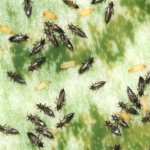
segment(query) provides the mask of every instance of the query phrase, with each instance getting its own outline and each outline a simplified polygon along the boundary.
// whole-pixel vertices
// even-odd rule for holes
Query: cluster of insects
[[[105,14],[105,20],[106,24],[110,22],[108,21],[110,21],[112,16],[114,13],[114,5],[113,1],[110,1],[106,9]],[[74,2],[71,0],[62,0],[65,4],[71,8],[78,9],[79,9],[79,5]],[[90,8],[86,9],[81,12],[80,12],[79,16],[86,16],[92,13],[93,11],[93,9],[92,8],[88,9]],[[98,4],[104,2],[104,0],[92,0],[91,3],[92,4]]]
[[[43,24],[45,24],[45,28],[44,31],[46,35],[49,40],[54,46],[54,47],[58,47],[58,41],[56,37],[57,35],[60,39],[60,40],[63,44],[65,46],[72,51],[74,50],[73,46],[70,40],[65,33],[63,29],[56,24],[52,22],[47,21]],[[72,24],[69,24],[68,27],[68,29],[74,33],[75,35],[85,38],[86,36],[86,34],[78,27]]]
[[[127,123],[124,119],[119,116],[115,114],[116,115],[112,115],[112,121],[108,121],[108,120],[105,122],[107,127],[109,127],[107,128],[111,130],[110,131],[114,134],[118,136],[121,136],[121,132],[118,126],[122,127],[123,128],[128,128],[129,127]]]
[[[47,39],[51,42],[54,47],[58,47],[59,46],[58,41],[56,37],[56,33],[60,39],[64,46],[65,46],[72,51],[74,49],[72,44],[70,40],[66,35],[63,29],[56,24],[52,22],[47,21],[45,22],[44,23],[45,27],[44,28],[44,32],[46,36]],[[37,55],[35,54],[40,53],[46,43],[46,39],[44,38],[42,38],[39,42],[35,43],[33,47],[30,51],[30,56]],[[32,71],[36,70],[41,67],[46,60],[48,58],[44,57],[40,57],[36,59],[29,65],[28,70],[28,71]],[[19,43],[27,40],[30,37],[27,35],[20,34],[16,34],[10,37],[9,36],[9,41],[12,42]],[[74,33],[76,35],[80,37],[86,38],[86,34],[78,27],[72,24],[69,24],[68,27],[68,29]],[[25,83],[25,81],[20,77],[21,76],[15,73],[9,72],[8,72],[9,77],[15,81],[21,84]],[[89,60],[87,65],[86,63],[85,66],[84,65],[82,69],[81,67],[81,72],[83,72],[88,68],[89,68],[92,63],[93,63],[91,58],[90,62]]]
[[[54,137],[54,135],[48,130],[47,125],[40,117],[36,115],[29,114],[28,113],[27,118],[35,127],[35,131],[38,135],[38,136],[32,132],[27,132],[27,135],[32,144],[40,148],[43,147],[44,147],[44,143],[43,143],[41,138],[38,137],[41,135],[50,139],[53,139]],[[40,104],[36,104],[37,109],[38,109],[44,113],[46,115],[50,117],[55,117],[53,110],[48,106],[46,104],[38,103]],[[74,115],[74,113],[70,113],[65,116],[64,117],[58,124],[57,122],[56,128],[61,128],[67,124],[73,119]],[[58,111],[62,109],[63,104],[65,100],[65,90],[63,89],[61,89],[59,95],[58,99],[57,97],[57,102],[56,107]]]
[[[63,45],[69,49],[69,50],[73,51],[74,49],[73,45],[70,40],[65,33],[65,32],[60,26],[55,23],[47,21],[45,21],[44,24],[44,34],[45,34],[47,39],[51,42],[54,47],[58,47],[59,45],[59,43],[57,38],[58,36]],[[30,56],[36,55],[36,54],[41,52],[44,47],[45,43],[46,45],[46,40],[45,38],[41,38],[41,40],[34,44],[33,48],[31,48],[30,52]],[[31,72],[40,68],[47,59],[46,57],[38,57],[40,58],[36,58],[33,62],[32,61],[28,68],[28,71],[32,71]],[[78,36],[83,38],[87,38],[87,36],[83,30],[77,26],[71,23],[69,24],[68,25],[68,29],[74,34]],[[16,34],[9,37],[9,41],[12,42],[18,43],[26,41],[30,38],[29,37],[27,34]],[[94,59],[95,58],[91,57],[89,59],[85,61],[78,71],[79,74],[81,74],[87,70],[91,67],[94,61]],[[105,20],[107,24],[110,20],[113,13],[113,9],[114,5],[112,1],[108,4],[108,6],[105,13]],[[27,17],[30,17],[32,13],[32,4],[31,0],[24,0],[24,10]],[[21,76],[14,72],[14,73],[10,71],[9,73],[8,71],[8,76],[16,82],[22,84],[26,83],[25,81]],[[80,6],[71,0],[63,0],[64,3],[72,8],[75,8],[76,10]],[[102,83],[96,83],[90,87],[91,90],[96,89],[103,86],[104,82],[100,82]],[[104,1],[102,0],[92,0],[91,3],[92,4],[96,4],[101,3]],[[80,13],[81,16],[85,14],[88,14],[86,13],[91,10],[88,9]]]
[[[59,40],[68,50],[74,51],[74,47],[71,41],[66,34],[64,30],[58,24],[48,21],[44,21],[44,28],[43,32],[44,32],[46,38],[40,38],[41,40],[34,44],[30,50],[29,55],[31,57],[41,52],[44,47],[46,43],[46,39],[56,48],[59,46]],[[120,109],[128,114],[135,115],[139,115],[138,110],[142,109],[143,106],[140,100],[140,98],[144,96],[144,92],[146,88],[146,85],[150,83],[150,72],[148,72],[144,78],[140,76],[137,89],[138,93],[136,94],[128,85],[127,92],[128,98],[131,104],[129,104],[122,102],[118,102]],[[43,136],[53,140],[54,136],[49,130],[46,123],[37,115],[28,114],[27,119],[35,126],[35,130],[36,134],[32,132],[27,132],[27,135],[32,144],[40,148],[44,147],[44,144],[39,136]],[[122,134],[120,127],[123,128],[130,128],[125,118],[118,114],[114,114],[111,116],[111,120],[105,120],[105,124],[112,133],[120,137]],[[75,35],[82,38],[87,38],[87,36],[83,30],[75,24],[69,23],[68,26],[68,30],[72,32]],[[84,73],[91,68],[94,62],[94,57],[90,57],[84,61],[78,70],[79,75]],[[34,60],[28,67],[28,71],[32,71],[36,70],[42,66],[47,59],[46,57],[40,57]],[[106,9],[105,14],[105,21],[107,25],[109,23],[114,13],[114,5],[113,1],[110,1]],[[28,40],[29,36],[26,34],[16,34],[9,37],[9,41],[15,43],[20,43]],[[45,114],[50,117],[56,117],[53,111],[50,107],[45,104],[40,103],[35,106]],[[62,128],[72,120],[74,116],[74,113],[69,113],[62,118],[62,120],[56,124],[56,128]],[[8,71],[7,74],[13,81],[22,84],[26,84],[26,82],[22,76],[12,71]],[[65,101],[65,90],[61,88],[57,101],[56,108],[58,111],[61,110]],[[5,126],[0,125],[0,131],[5,134],[19,134],[19,131],[14,128],[4,125]],[[24,10],[27,17],[30,17],[32,13],[32,2],[29,0],[24,0]],[[103,87],[106,83],[106,81],[100,81],[90,85],[89,89],[93,90],[97,90]],[[79,5],[71,0],[62,0],[66,5],[70,7],[75,9],[79,9],[80,7]],[[85,16],[93,12],[93,9],[89,8],[79,13],[79,16]],[[142,123],[150,122],[150,111],[149,110],[142,119]],[[44,12],[43,15],[45,16],[49,16],[49,18],[58,18],[53,14],[48,13],[50,12]],[[120,144],[117,144],[109,149],[116,150],[120,150],[121,148]],[[92,0],[90,4],[96,4],[104,2],[104,0]],[[75,66],[75,62],[70,62],[62,64],[62,68],[66,66],[70,66],[70,63]],[[132,72],[132,68],[130,71]],[[145,66],[140,66],[143,67]]]
[[[46,38],[41,38],[41,40],[34,44],[29,53],[30,57],[35,55],[41,52],[44,47],[46,43],[46,39],[48,39],[54,47],[58,47],[59,46],[58,37],[61,42],[62,42],[64,46],[72,51],[74,50],[74,48],[70,40],[65,33],[65,32],[60,26],[55,23],[47,21],[45,21],[44,24],[44,33],[46,36]],[[27,135],[32,144],[40,148],[44,147],[44,144],[39,136],[43,136],[52,139],[54,138],[54,135],[48,130],[47,125],[40,117],[36,115],[28,114],[27,119],[35,126],[35,130],[36,134],[33,132],[27,132]],[[75,35],[82,38],[87,38],[87,36],[83,30],[77,26],[72,23],[68,24],[68,30],[69,30]],[[44,57],[38,57],[40,58],[34,60],[28,68],[28,71],[32,71],[36,70],[41,67],[46,60],[48,58]],[[83,74],[85,72],[91,67],[94,62],[94,58],[90,57],[82,63],[82,64],[78,71],[79,74]],[[29,36],[25,34],[16,34],[8,38],[10,42],[19,43],[27,41],[29,38]],[[40,104],[36,104],[37,108],[38,109],[48,116],[52,117],[56,117],[53,111],[50,107],[45,104],[39,103]],[[23,78],[22,76],[17,73],[9,71],[7,73],[10,78],[15,82],[16,82],[20,84],[25,84],[26,82]],[[65,115],[61,121],[57,123],[56,128],[61,128],[67,124],[73,119],[74,115],[74,113],[70,113],[66,115]],[[65,99],[65,90],[61,89],[58,97],[57,100],[56,108],[58,111],[62,109]],[[29,17],[31,16],[32,10],[32,2],[29,0],[24,0],[24,8],[25,14]],[[16,129],[10,128],[6,126],[1,126],[0,131],[1,131],[6,134],[17,134],[19,133]],[[91,90],[96,90],[102,87],[103,87],[106,82],[104,81],[99,81],[99,82],[92,84],[90,87]],[[71,7],[76,9],[80,7],[75,3],[69,0],[63,0],[64,3]],[[41,83],[37,88],[39,90],[44,86],[45,88],[45,84]],[[66,66],[70,66],[70,63],[68,63],[63,65],[64,68]],[[91,3],[99,3],[94,1]],[[71,62],[72,65],[75,62]],[[47,15],[47,13],[44,14]]]
[[[146,72],[148,73],[145,76],[145,80],[141,75],[139,78],[137,90],[137,96],[134,92],[128,85],[127,88],[127,93],[129,100],[132,104],[127,104],[123,102],[119,102],[119,106],[121,109],[121,111],[123,111],[127,113],[128,114],[135,115],[133,116],[139,115],[139,113],[137,109],[143,109],[146,113],[145,117],[143,117],[141,121],[144,123],[149,122],[150,122],[150,111],[148,111],[148,102],[147,104],[145,100],[142,104],[142,100],[141,102],[140,98],[144,97],[144,92],[148,83],[150,83],[150,72]],[[129,128],[129,126],[126,120],[128,121],[129,120],[125,117],[122,117],[122,116],[118,114],[119,115],[114,114],[116,115],[112,115],[112,121],[107,120],[106,122],[105,120],[105,124],[111,132],[117,136],[121,136],[121,129],[120,131],[119,126],[123,128]],[[118,148],[111,148],[114,149],[120,149],[120,145]]]

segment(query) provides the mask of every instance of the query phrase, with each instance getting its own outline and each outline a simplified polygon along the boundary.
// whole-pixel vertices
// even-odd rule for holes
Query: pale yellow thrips
[[[142,106],[143,111],[146,112],[148,111],[148,95],[144,95],[146,96],[142,96],[140,99],[140,102]]]
[[[60,69],[65,69],[70,67],[74,67],[76,65],[75,61],[69,61],[62,63],[60,67],[62,68]]]
[[[123,111],[119,113],[119,116],[126,121],[131,121],[132,120],[132,116],[128,113],[127,113],[124,111]]]
[[[57,18],[57,16],[53,13],[48,11],[44,11],[43,13],[43,17],[44,17],[51,20],[56,20]]]
[[[41,83],[36,86],[34,90],[38,92],[39,91],[49,86],[50,82],[51,81],[45,81]]]
[[[133,73],[137,72],[142,71],[146,68],[146,65],[142,64],[138,64],[140,65],[135,65],[130,68],[129,67],[129,71],[128,69],[129,73]]]
[[[2,24],[0,24],[0,32],[3,32],[7,34],[12,34],[13,32],[11,28],[6,25]]]
[[[77,15],[82,17],[90,15],[92,13],[94,13],[92,12],[96,9],[91,8],[87,8],[83,10]]]

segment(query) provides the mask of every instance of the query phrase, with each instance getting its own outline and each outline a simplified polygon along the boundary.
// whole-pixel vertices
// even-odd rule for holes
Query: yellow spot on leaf
[[[141,97],[140,102],[142,106],[143,111],[146,112],[148,111],[148,95],[144,95],[146,96]]]
[[[146,68],[146,65],[142,64],[138,64],[140,65],[131,66],[133,67],[129,68],[128,72],[129,70],[129,73],[133,73],[137,72],[142,71]]]
[[[43,17],[44,17],[51,20],[56,20],[57,18],[57,17],[54,13],[46,11],[43,12]]]
[[[85,9],[78,14],[78,16],[81,16],[82,17],[90,15],[95,9],[91,8],[87,8]]]
[[[7,26],[8,25],[0,24],[0,31],[5,33],[8,34],[12,34],[13,33],[12,29]]]
[[[126,121],[131,121],[132,120],[132,116],[130,114],[123,111],[124,112],[120,112],[119,115],[120,117]]]
[[[39,91],[49,86],[50,81],[45,81],[36,86],[34,90],[38,92]]]
[[[60,67],[62,68],[60,69],[65,69],[70,67],[74,67],[76,65],[75,61],[69,61],[62,63]]]

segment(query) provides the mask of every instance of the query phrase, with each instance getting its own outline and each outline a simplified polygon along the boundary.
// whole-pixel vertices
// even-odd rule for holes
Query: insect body
[[[32,8],[31,1],[29,0],[24,0],[24,7],[25,15],[26,13],[27,17],[31,17],[30,16],[32,12]]]
[[[43,121],[37,116],[35,115],[34,117],[31,113],[30,115],[27,115],[28,120],[30,121],[35,125],[41,127],[46,127],[46,125],[44,121]]]
[[[63,0],[63,2],[67,5],[72,8],[77,9],[79,8],[79,5],[78,5],[72,1],[70,0]]]
[[[110,147],[110,150],[121,150],[121,147],[119,143],[118,145],[114,145],[114,147]]]
[[[148,112],[145,117],[142,118],[142,122],[145,123],[150,122],[150,112]]]
[[[118,124],[122,127],[127,128],[128,128],[128,124],[120,117],[119,117],[116,115],[112,115],[112,119]]]
[[[49,40],[53,45],[54,47],[58,47],[58,42],[55,36],[50,30],[46,29],[44,29],[44,32]]]
[[[72,24],[69,24],[68,26],[71,31],[75,34],[79,36],[84,38],[87,37],[85,33],[78,27]]]
[[[129,88],[131,87],[127,87],[127,93],[130,100],[137,108],[141,109],[141,105],[137,97],[134,92]]]
[[[118,136],[121,136],[121,133],[118,127],[109,121],[107,121],[105,122],[107,127],[109,127],[107,128],[111,130],[110,131],[114,134]]]
[[[147,71],[145,82],[146,84],[150,83],[150,70],[148,73]]]
[[[28,71],[33,71],[40,67],[46,60],[46,57],[40,57],[40,58],[36,60],[32,63],[31,64],[28,68]]]
[[[107,81],[100,81],[96,83],[91,85],[90,88],[92,90],[96,90],[104,86],[106,82]]]
[[[94,9],[90,7],[91,8],[87,8],[81,11],[78,15],[78,16],[83,17],[87,16],[93,13],[94,11]]]
[[[40,103],[41,104],[38,104],[36,105],[38,109],[39,109],[49,116],[55,117],[54,116],[54,114],[52,110],[47,106]]]
[[[62,121],[61,120],[59,124],[58,122],[56,127],[58,128],[61,128],[71,121],[74,115],[74,113],[71,113],[65,116],[64,117]]]
[[[92,0],[91,4],[95,4],[102,3],[104,1],[102,0]]]
[[[10,37],[9,36],[9,41],[14,42],[19,42],[17,43],[25,41],[30,37],[28,35],[24,35],[20,34],[21,35],[17,34],[15,35],[14,35]]]
[[[57,100],[58,100],[57,103],[57,110],[60,110],[61,109],[63,104],[65,100],[65,90],[63,89],[62,88],[59,94],[59,96]]]
[[[81,74],[83,73],[91,67],[94,62],[94,58],[92,57],[89,58],[89,59],[85,61],[81,67],[79,68],[78,73]]]
[[[77,64],[76,63],[75,61],[68,61],[63,63],[62,63],[60,67],[62,68],[60,69],[65,69],[68,68],[73,67]]]
[[[8,75],[11,79],[20,84],[25,84],[26,83],[24,79],[19,75],[10,71],[6,73],[8,74]]]
[[[35,129],[37,133],[41,134],[42,135],[51,139],[54,138],[53,134],[51,132],[44,128],[39,127]]]
[[[38,147],[40,148],[44,147],[43,142],[38,138],[40,137],[38,137],[34,134],[31,132],[27,132],[27,135],[32,144],[33,144]]]
[[[142,64],[137,64],[139,65],[135,65],[130,68],[129,67],[129,71],[128,69],[129,73],[133,73],[137,72],[142,71],[146,68],[146,65]]]
[[[144,81],[143,77],[140,76],[139,78],[138,87],[138,94],[140,97],[144,94],[145,86],[145,79]]]
[[[122,102],[119,102],[119,107],[126,111],[128,113],[129,113],[133,115],[138,115],[139,113],[135,110],[137,109],[135,109],[129,105]]]
[[[39,91],[49,86],[50,82],[51,81],[45,81],[37,85],[34,89],[34,90],[38,92]]]
[[[105,12],[105,22],[108,23],[109,22],[111,18],[113,13],[114,13],[114,7],[113,9],[114,5],[112,1],[108,4],[108,6]]]
[[[0,24],[0,32],[2,32],[8,34],[12,34],[13,32],[11,28],[4,24]]]
[[[66,38],[68,37],[64,34],[60,34],[60,38],[64,46],[65,46],[72,51],[73,51],[73,47],[72,43],[71,43],[69,38]]]
[[[149,108],[147,107],[149,107],[148,104],[148,95],[144,95],[146,96],[142,96],[140,100],[141,105],[143,110],[145,111],[143,112],[147,112]]]
[[[4,126],[0,125],[0,131],[4,133],[5,134],[19,134],[18,130],[15,129],[5,125]]]
[[[47,21],[45,23],[46,27],[55,32],[56,32],[60,34],[64,34],[64,32],[62,28],[60,28],[57,24]]]
[[[128,113],[124,111],[122,111],[119,113],[119,117],[126,121],[131,121],[132,119],[132,118],[131,114]]]
[[[31,50],[30,55],[33,55],[40,52],[43,47],[44,47],[45,43],[45,39],[41,39],[41,41],[34,45],[34,46]]]
[[[56,20],[57,18],[57,16],[53,13],[48,11],[44,11],[43,13],[43,17],[53,20]]]

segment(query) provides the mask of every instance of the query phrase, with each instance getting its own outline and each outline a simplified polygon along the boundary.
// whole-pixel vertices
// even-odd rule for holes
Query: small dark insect
[[[38,137],[34,134],[31,132],[27,132],[27,135],[32,144],[33,144],[38,147],[40,148],[45,146],[44,145],[42,141],[40,141],[42,140],[38,138],[40,137]]]
[[[72,8],[77,9],[79,8],[79,5],[78,5],[72,1],[70,0],[63,0],[63,2],[67,5]]]
[[[58,128],[61,128],[71,121],[74,115],[74,113],[71,113],[65,116],[64,117],[62,121],[61,120],[59,124],[58,122],[56,127]]]
[[[141,105],[139,101],[137,96],[135,94],[130,88],[131,87],[127,87],[127,92],[129,99],[137,108],[141,109]]]
[[[17,43],[25,41],[30,37],[28,35],[24,35],[20,34],[21,35],[17,34],[15,35],[14,35],[10,37],[9,36],[9,41],[14,42],[19,42]]]
[[[46,127],[46,126],[45,122],[41,120],[38,116],[35,115],[35,116],[31,114],[29,114],[28,116],[27,114],[27,119],[33,123],[35,125],[41,127]]]
[[[21,84],[25,84],[26,83],[24,79],[19,75],[10,71],[6,73],[8,74],[8,76],[14,81]]]
[[[0,125],[0,131],[7,135],[8,134],[19,134],[18,130],[15,129],[5,125],[4,126]]]
[[[110,128],[110,131],[114,134],[118,136],[121,136],[121,133],[118,127],[109,121],[105,121],[106,125],[108,128],[109,130]]]
[[[39,109],[49,116],[55,117],[54,116],[54,112],[47,106],[40,103],[35,105],[37,106],[38,110]]]
[[[137,109],[135,109],[129,105],[122,102],[119,102],[119,107],[126,111],[128,113],[129,113],[133,115],[139,115],[139,113],[135,110]]]
[[[44,32],[49,40],[53,45],[54,47],[58,47],[58,42],[54,34],[54,33],[47,29],[44,29]]]
[[[32,8],[31,1],[29,0],[24,0],[24,7],[25,15],[26,13],[27,17],[31,17],[30,16],[32,12]]]
[[[32,63],[31,64],[28,68],[28,71],[33,71],[40,67],[46,60],[46,57],[40,57],[40,58],[36,60]]]
[[[113,13],[114,13],[114,7],[113,9],[114,5],[112,1],[108,4],[108,7],[106,8],[105,15],[105,22],[108,23],[109,22],[111,18]]]
[[[85,33],[79,28],[76,26],[72,24],[69,24],[68,26],[71,31],[75,34],[79,36],[84,38],[87,37]]]
[[[90,88],[92,90],[96,90],[104,86],[106,82],[107,81],[100,81],[96,83],[91,85]]]
[[[145,117],[142,118],[142,122],[145,123],[150,122],[150,112],[148,112]]]
[[[140,76],[139,78],[138,87],[138,94],[141,98],[142,95],[144,95],[145,86],[145,82],[144,78]]]
[[[148,71],[146,75],[145,83],[147,84],[150,83],[150,71]]]
[[[63,29],[58,26],[57,24],[49,22],[50,21],[46,21],[45,23],[46,27],[47,27],[51,30],[60,34],[64,34],[64,33]]]
[[[60,38],[64,46],[65,46],[71,50],[73,51],[73,47],[72,43],[71,43],[69,38],[66,38],[68,37],[64,34],[60,34]]]
[[[94,62],[94,58],[92,57],[89,58],[89,59],[84,62],[80,68],[79,67],[78,73],[81,74],[83,73],[91,67]]]
[[[121,147],[119,143],[118,145],[114,145],[114,147],[110,147],[110,150],[121,150]]]
[[[43,47],[44,47],[45,43],[45,39],[41,39],[41,41],[40,41],[34,45],[34,46],[31,50],[30,55],[33,55],[40,52]]]
[[[44,128],[39,127],[35,129],[37,133],[41,134],[42,135],[51,139],[54,138],[53,134],[51,132]]]
[[[57,108],[56,106],[57,110],[60,110],[61,109],[63,104],[65,100],[65,90],[63,89],[61,89],[59,95],[58,99],[56,100],[58,100],[57,103]]]
[[[92,0],[91,4],[96,4],[101,3],[105,0]]]
[[[120,117],[119,117],[116,115],[112,115],[112,119],[118,124],[122,127],[127,128],[129,127],[127,123]]]

